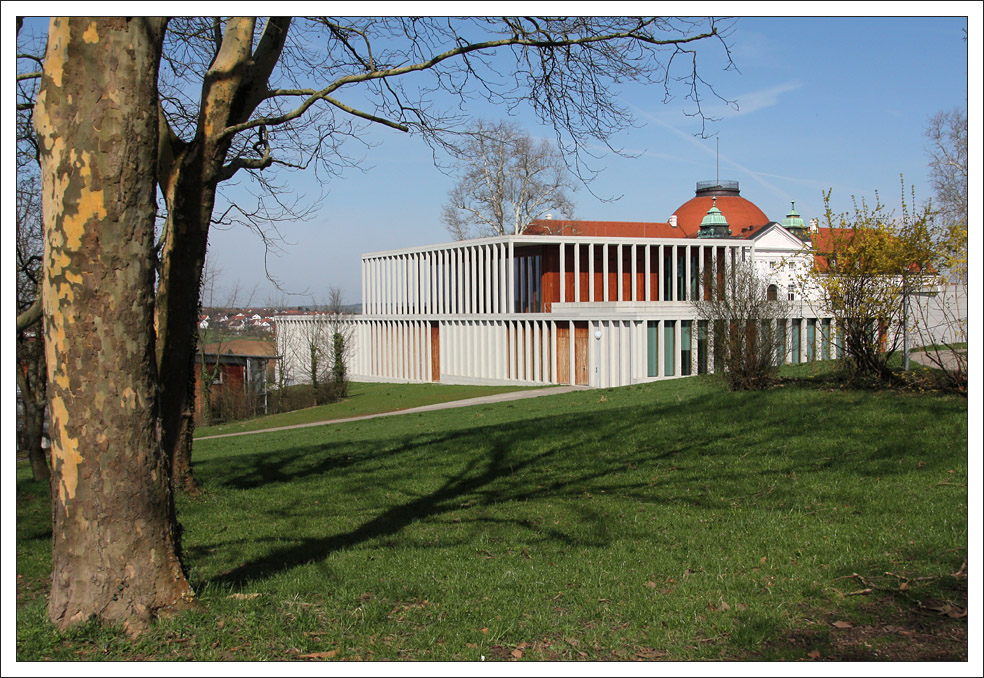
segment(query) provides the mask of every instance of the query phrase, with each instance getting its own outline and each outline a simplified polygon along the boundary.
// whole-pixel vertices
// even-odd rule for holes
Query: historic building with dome
[[[796,281],[797,267],[811,265],[806,246],[809,229],[793,206],[781,222],[772,221],[755,204],[740,195],[738,182],[698,182],[695,194],[663,222],[537,220],[522,235],[500,236],[364,254],[362,258],[362,313],[351,320],[349,371],[352,380],[407,382],[569,384],[608,387],[703,373],[714,370],[714,352],[706,322],[697,318],[691,301],[705,296],[705,273],[750,260],[770,282],[769,295],[800,300],[796,316],[786,321],[786,362],[801,362],[831,355],[831,318],[818,316],[808,300],[800,298]],[[320,322],[317,316],[278,317],[278,351],[290,371],[291,356],[302,356],[306,324]]]

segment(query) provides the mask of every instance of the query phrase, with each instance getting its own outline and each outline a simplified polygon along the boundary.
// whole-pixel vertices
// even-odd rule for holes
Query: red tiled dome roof
[[[727,221],[733,237],[746,237],[752,230],[765,225],[771,221],[754,203],[740,196],[726,195],[717,195],[716,205]],[[701,222],[713,205],[714,197],[709,194],[692,198],[679,207],[674,213],[677,217],[679,229],[688,237],[697,237]],[[744,233],[745,229],[750,229]]]

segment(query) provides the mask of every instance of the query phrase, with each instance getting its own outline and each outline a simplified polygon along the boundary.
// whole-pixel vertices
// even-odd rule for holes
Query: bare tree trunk
[[[123,625],[130,634],[141,632],[156,613],[186,605],[195,599],[180,561],[180,541],[167,460],[160,445],[153,327],[155,177],[157,140],[156,79],[165,21],[145,18],[55,18],[51,19],[43,80],[35,111],[35,123],[41,150],[45,235],[44,309],[52,444],[52,585],[48,616],[60,629],[93,617]]]
[[[195,364],[200,278],[204,263],[209,221],[215,191],[214,185],[208,196],[201,196],[197,190],[187,195],[187,186],[177,178],[187,175],[180,173],[172,183],[174,194],[185,193],[169,202],[168,237],[162,256],[156,303],[157,347],[157,363],[159,374],[163,446],[169,458],[174,488],[194,494],[198,491],[191,464],[194,426]],[[207,205],[199,206],[188,204],[205,200]],[[205,212],[203,225],[201,212]]]
[[[32,374],[25,374],[18,364],[17,382],[20,388],[24,407],[24,424],[25,442],[34,481],[45,482],[50,480],[51,475],[42,445],[43,440],[45,412],[44,401],[46,397],[46,379],[43,373],[46,369],[42,347],[31,347],[31,350],[38,350],[40,355],[32,357],[27,367],[36,371]]]
[[[189,142],[180,141],[170,128],[161,111],[158,118],[160,150],[158,178],[168,209],[167,236],[161,258],[155,321],[158,333],[157,362],[160,375],[163,443],[171,461],[174,488],[195,492],[197,487],[192,471],[191,460],[194,419],[194,371],[197,331],[197,314],[209,229],[218,184],[234,175],[239,166],[224,164],[233,138],[224,132],[228,126],[248,118],[265,94],[268,78],[284,46],[289,19],[272,19],[255,48],[253,42],[256,20],[252,17],[234,17],[227,22],[216,56],[203,82],[201,111],[195,138]]]

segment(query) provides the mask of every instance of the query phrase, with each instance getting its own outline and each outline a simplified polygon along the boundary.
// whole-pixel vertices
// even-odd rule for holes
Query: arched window
[[[772,301],[777,300],[778,289],[775,284],[770,284],[767,289],[767,300]]]

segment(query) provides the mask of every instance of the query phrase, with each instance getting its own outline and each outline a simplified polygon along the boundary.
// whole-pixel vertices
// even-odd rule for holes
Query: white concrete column
[[[463,315],[471,312],[471,276],[469,254],[470,248],[464,247],[460,247],[458,251],[460,259],[459,276],[461,287],[460,311]]]
[[[491,249],[489,245],[482,245],[480,252],[481,261],[480,278],[481,288],[482,292],[481,297],[481,305],[480,312],[486,315],[491,313],[491,289],[492,281],[490,261],[490,257]]]
[[[457,247],[451,250],[452,266],[452,314],[459,314],[463,312],[462,303],[462,278],[463,276],[461,262],[461,249]]]
[[[692,273],[691,268],[691,245],[684,245],[684,252],[685,265],[684,272],[684,300],[692,300],[693,292],[691,284],[691,277]]]
[[[595,243],[589,243],[588,248],[588,261],[589,277],[588,281],[589,291],[589,296],[588,301],[591,302],[595,301],[595,274],[594,259],[595,261],[594,253]],[[573,340],[573,334],[572,336],[572,342]]]
[[[443,254],[441,250],[436,250],[432,255],[432,265],[431,269],[433,293],[433,302],[432,313],[439,314],[443,313],[443,301],[444,297],[443,290]]]
[[[495,286],[496,290],[496,313],[505,313],[507,307],[505,301],[506,280],[505,269],[505,243],[497,243],[495,247],[496,251],[496,282]]]
[[[376,300],[376,312],[381,315],[386,313],[386,283],[384,263],[382,258],[378,258],[375,264],[376,290],[375,294]]]
[[[657,374],[661,378],[666,377],[665,354],[665,334],[664,319],[657,321]],[[662,277],[659,278],[662,282]]]
[[[387,264],[387,271],[389,278],[389,314],[394,315],[399,312],[399,299],[398,295],[399,291],[398,282],[398,257],[388,257]]]
[[[569,341],[569,372],[570,384],[572,385],[576,384],[575,345],[575,326],[573,321],[568,321]]]
[[[396,289],[395,300],[395,313],[400,314],[404,313],[404,283],[405,281],[403,268],[404,260],[403,255],[397,255],[394,259],[394,277]]]
[[[377,335],[379,346],[379,352],[380,358],[378,362],[380,376],[385,378],[390,376],[389,368],[390,362],[391,343],[389,339],[389,321],[383,321],[379,323]]]
[[[528,381],[533,379],[533,350],[532,322],[528,321],[524,321],[524,346],[526,358],[524,362],[524,379]]]
[[[678,376],[682,375],[682,321],[678,318],[675,323],[674,328],[674,352],[675,374]]]
[[[381,313],[387,315],[391,313],[390,303],[391,291],[391,284],[389,272],[389,257],[381,257],[379,263],[380,287],[380,307]]]
[[[448,315],[452,314],[453,281],[452,256],[453,250],[446,249],[442,251],[442,313]]]
[[[489,262],[488,266],[489,274],[489,313],[494,314],[500,312],[499,299],[499,291],[500,287],[499,282],[499,252],[500,248],[499,244],[495,243],[489,245]]]
[[[395,378],[400,379],[404,378],[404,357],[403,322],[399,320],[393,321],[393,331],[394,363],[395,368],[394,373]]]
[[[666,289],[665,280],[665,244],[661,244],[656,247],[657,255],[657,282],[658,292],[657,296],[659,301],[669,300],[670,298]]]
[[[388,257],[381,257],[377,259],[377,302],[378,312],[382,315],[389,313],[389,288],[388,261]]]
[[[631,292],[630,299],[633,301],[638,301],[638,296],[637,271],[638,267],[637,262],[637,245],[632,243],[630,250],[630,255],[632,260],[631,267]]]
[[[704,261],[705,255],[705,245],[699,245],[697,249],[698,256],[697,259],[698,266],[697,277],[697,299],[702,300],[703,298],[705,287],[704,281],[705,265]]]
[[[670,286],[671,290],[671,299],[675,301],[680,300],[679,296],[678,281],[678,258],[679,254],[678,250],[678,246],[674,244],[671,247],[671,282]]]
[[[514,243],[511,239],[508,243],[508,255],[506,264],[507,278],[507,312],[512,313],[516,312],[515,301],[515,279],[517,272],[515,264],[515,250]]]
[[[415,297],[414,312],[418,314],[423,313],[426,284],[424,276],[423,253],[419,252],[415,254],[415,266],[416,270],[414,279],[415,283]]]
[[[562,242],[558,245],[559,249],[559,268],[560,272],[559,291],[559,301],[563,304],[566,300],[566,286],[565,282],[566,270],[566,263],[565,259],[566,255],[566,245]]]
[[[610,300],[609,293],[609,246],[607,242],[602,245],[602,254],[603,260],[602,264],[603,278],[603,301],[607,302]]]
[[[365,260],[366,268],[366,297],[363,306],[363,314],[370,315],[374,313],[374,296],[373,273],[373,259]]]
[[[574,284],[573,288],[574,292],[574,298],[572,301],[577,302],[581,302],[580,295],[580,247],[579,243],[574,243],[573,248],[574,264],[573,268],[574,274]]]
[[[373,258],[373,312],[378,315],[383,314],[383,289],[382,266],[381,258]]]
[[[409,279],[409,259],[408,255],[400,255],[398,258],[398,278],[400,286],[399,307],[399,312],[405,315],[408,311]]]
[[[610,386],[609,375],[608,345],[610,336],[610,329],[608,321],[598,321],[596,324],[592,323],[589,327],[589,381],[593,381],[593,385],[600,388]],[[595,338],[595,326],[601,334],[600,340]],[[591,369],[592,365],[596,369]]]
[[[469,263],[470,277],[469,282],[470,292],[469,294],[470,300],[469,313],[476,314],[479,312],[478,307],[480,284],[478,280],[478,262],[477,260],[478,250],[474,245],[467,248],[469,259]]]
[[[550,383],[554,384],[558,383],[558,361],[559,359],[556,326],[556,322],[552,320],[549,321],[549,330],[548,347],[551,358],[550,363]]]
[[[427,289],[426,314],[434,314],[436,311],[435,302],[436,298],[434,286],[434,251],[428,251],[426,257],[426,285]]]
[[[502,379],[501,371],[503,346],[501,327],[502,322],[494,318],[490,323],[490,337],[491,341],[490,348],[491,374],[494,379]]]
[[[651,258],[652,246],[648,244],[643,245],[644,251],[644,273],[645,277],[644,286],[644,301],[652,301],[651,270]]]

